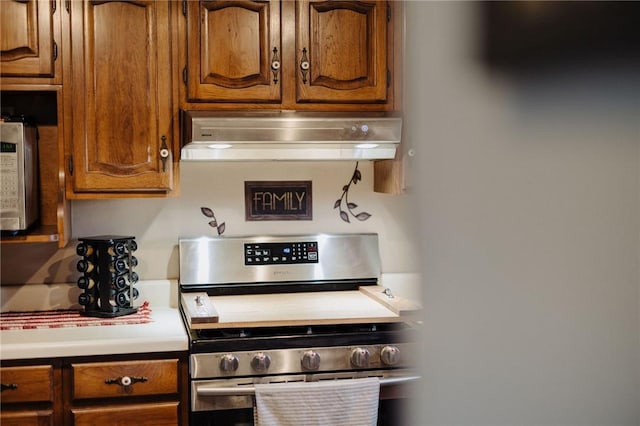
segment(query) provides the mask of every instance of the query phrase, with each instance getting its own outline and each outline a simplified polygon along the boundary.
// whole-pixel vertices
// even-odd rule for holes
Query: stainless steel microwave
[[[39,216],[38,181],[38,145],[37,128],[24,122],[0,122],[0,142],[1,146],[0,163],[0,231],[22,231],[30,227]]]

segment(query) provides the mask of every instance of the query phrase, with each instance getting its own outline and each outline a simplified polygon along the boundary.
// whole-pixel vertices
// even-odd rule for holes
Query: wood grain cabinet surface
[[[41,365],[39,366],[5,367],[0,369],[1,382],[2,386],[1,399],[2,403],[29,402],[53,402],[53,367],[50,365]]]
[[[95,426],[100,425],[174,425],[185,424],[188,416],[188,360],[185,353],[181,358],[135,359],[121,359],[114,361],[99,360],[93,363],[91,359],[78,362],[72,362],[65,368],[64,380],[67,385],[65,418],[68,423],[76,426],[87,425]]]
[[[196,101],[243,102],[280,102],[282,94],[280,73],[281,39],[280,0],[266,2],[242,1],[231,2],[209,1],[191,1],[186,3],[188,67],[187,88],[189,98]]]
[[[159,353],[61,358],[52,359],[50,364],[35,364],[36,360],[15,360],[4,362],[0,370],[2,382],[0,420],[1,425],[39,426],[50,425],[96,426],[133,425],[151,426],[172,425],[186,425],[188,421],[188,354],[184,352]]]
[[[55,408],[60,406],[61,400],[59,393],[59,373],[54,379],[54,365],[31,365],[27,366],[0,367],[0,381],[2,388],[0,395],[1,406],[0,415],[0,423],[4,426],[8,425],[25,426],[40,426],[57,424],[54,414]]]
[[[73,376],[73,396],[74,400],[93,398],[107,398],[111,397],[128,398],[132,396],[170,394],[178,394],[178,359],[168,360],[136,361],[90,363],[72,364],[71,368]]]
[[[166,360],[136,361],[89,363],[72,364],[73,386],[72,393],[74,402],[87,399],[114,398],[121,400],[114,402],[110,399],[108,403],[102,401],[89,407],[81,406],[72,406],[71,411],[72,424],[76,426],[119,425],[179,425],[180,405],[177,400],[122,404],[122,402],[132,401],[132,397],[171,395],[175,400],[179,392],[178,375],[178,359]]]
[[[186,102],[193,108],[204,107],[196,103],[226,103],[245,103],[244,108],[320,109],[353,109],[366,109],[385,110],[394,108],[390,102],[392,63],[389,58],[391,4],[386,1],[272,0],[268,2],[256,1],[186,1],[184,11],[186,26],[184,82],[186,86]]]
[[[60,21],[59,0],[1,0],[0,5],[0,56],[1,62],[0,73],[3,83],[19,83],[60,84],[62,79],[61,64],[58,51],[60,40]]]
[[[68,194],[71,199],[82,193],[155,192],[167,192],[173,188],[174,163],[173,152],[174,139],[171,68],[171,27],[170,10],[176,2],[158,1],[72,1],[70,13],[70,40],[71,76],[64,83],[71,96],[72,135],[69,141]]]
[[[296,88],[296,102],[361,103],[387,102],[387,75],[390,71],[387,64],[387,25],[389,5],[383,1],[330,2],[317,0],[300,0],[295,2],[296,10]]]
[[[81,408],[72,408],[73,426],[127,426],[131,425],[142,426],[175,426],[180,424],[179,417],[179,408],[177,402],[168,402],[162,403],[157,403],[121,405],[121,406],[116,405],[107,407]]]
[[[56,202],[43,222],[50,228],[38,231],[33,238],[6,240],[10,242],[58,241],[64,247],[69,236],[68,199],[131,197],[163,197],[177,193],[180,146],[179,109],[260,109],[338,111],[388,111],[401,109],[401,56],[402,2],[379,0],[345,1],[309,0],[231,1],[77,0],[4,0],[0,2],[0,57],[2,61],[0,81],[4,97],[5,91],[47,91],[57,93],[57,125],[50,139],[59,143],[59,151],[45,160],[55,165],[49,169],[58,187],[46,188],[47,198]],[[375,191],[397,192],[401,170],[397,163],[388,161],[375,167]]]

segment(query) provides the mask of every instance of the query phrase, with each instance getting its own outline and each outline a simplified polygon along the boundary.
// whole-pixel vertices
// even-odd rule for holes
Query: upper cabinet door
[[[172,114],[170,21],[169,10],[171,3],[167,1],[71,1],[71,52],[72,78],[69,82],[72,99],[72,191],[76,193],[89,192],[109,192],[166,191],[172,188]]]
[[[204,100],[222,102],[279,102],[281,98],[281,79],[280,0],[265,1],[187,1],[188,13],[187,23],[188,65],[188,100]]]
[[[27,1],[13,0],[1,0],[0,5],[0,54],[1,62],[0,71],[3,78],[9,77],[44,78],[53,79],[60,67],[56,68],[57,48],[54,35],[59,31],[59,21],[53,21],[58,18],[57,1],[43,0],[31,0]],[[46,81],[54,84],[59,81]]]
[[[339,1],[301,0],[296,2],[297,27],[296,36],[297,79],[297,102],[329,102],[333,103],[350,102],[373,103],[387,101],[387,26],[388,6],[386,1]]]

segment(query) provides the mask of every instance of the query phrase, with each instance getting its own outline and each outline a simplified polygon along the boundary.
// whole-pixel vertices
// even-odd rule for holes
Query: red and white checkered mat
[[[9,312],[0,314],[0,330],[18,330],[94,326],[117,325],[143,324],[152,322],[149,304],[146,300],[138,309],[137,313],[111,318],[100,318],[81,315],[79,310],[58,310],[26,312]]]

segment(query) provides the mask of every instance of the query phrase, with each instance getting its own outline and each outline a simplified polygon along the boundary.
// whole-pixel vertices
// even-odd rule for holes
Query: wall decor
[[[278,220],[312,220],[312,181],[245,181],[245,216],[247,221]]]
[[[355,184],[362,179],[361,173],[358,168],[358,162],[356,162],[355,168],[349,183],[343,186],[342,190],[342,194],[339,199],[334,202],[334,209],[338,208],[340,217],[344,221],[350,223],[349,215],[354,216],[357,220],[364,221],[370,218],[372,215],[366,212],[355,213],[354,211],[359,205],[349,201],[348,194],[351,184]],[[342,207],[346,205],[346,210]]]
[[[208,223],[209,226],[216,228],[218,235],[222,235],[224,232],[226,228],[225,223],[223,222],[219,224],[212,209],[211,209],[207,207],[201,207],[201,211],[203,215],[211,219]]]

